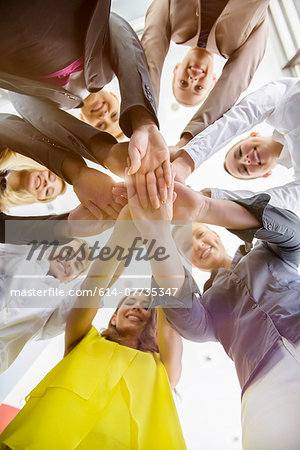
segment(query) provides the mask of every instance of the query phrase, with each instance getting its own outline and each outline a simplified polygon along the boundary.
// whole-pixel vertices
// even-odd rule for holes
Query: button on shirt
[[[199,342],[218,340],[223,346],[229,357],[234,361],[240,384],[244,391],[254,377],[277,348],[283,338],[295,345],[300,342],[300,277],[297,270],[300,259],[300,220],[293,213],[268,204],[269,195],[262,194],[253,198],[238,201],[261,220],[262,228],[255,230],[245,230],[233,231],[240,237],[248,241],[254,237],[261,239],[246,256],[238,249],[229,270],[219,269],[212,274],[213,279],[209,281],[201,298],[194,295],[200,292],[190,274],[186,280],[176,306],[169,308],[167,295],[161,299],[155,298],[164,308],[165,314],[176,330],[185,338]]]
[[[273,139],[283,144],[283,149],[277,162],[289,168],[293,167],[295,180],[285,185],[272,188],[266,191],[271,197],[271,203],[277,206],[295,211],[300,211],[300,150],[299,146],[300,134],[300,78],[283,78],[265,85],[260,89],[246,96],[243,100],[233,107],[221,118],[192,139],[183,149],[188,153],[195,163],[195,168],[199,167],[202,163],[224,147],[234,138],[250,130],[258,124],[264,121],[274,128]],[[231,200],[249,197],[255,193],[247,190],[229,191],[221,189],[211,188],[211,197]]]

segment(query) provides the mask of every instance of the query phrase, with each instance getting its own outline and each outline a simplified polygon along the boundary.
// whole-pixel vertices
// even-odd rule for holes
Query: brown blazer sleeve
[[[49,162],[43,164],[59,176],[64,178],[61,170],[63,161],[67,155],[79,158],[83,157],[97,163],[91,149],[91,141],[96,135],[104,142],[114,144],[118,141],[110,134],[99,130],[80,120],[68,113],[60,109],[54,104],[32,96],[22,95],[15,93],[9,93],[9,97],[16,110],[25,120],[28,128],[32,125],[32,130],[35,130],[35,134],[42,133],[44,140],[49,142],[48,156]],[[40,162],[38,158],[40,150],[39,146],[35,146],[31,155],[26,155]],[[51,141],[55,141],[57,145],[62,147],[66,150],[60,154],[57,150],[54,154],[55,146],[51,146]],[[25,153],[21,150],[20,153]]]
[[[27,157],[31,158],[56,173],[59,177],[64,178],[61,170],[61,166],[65,158],[71,154],[68,148],[58,143],[58,140],[54,138],[50,138],[40,132],[27,122],[16,115],[8,114],[0,114],[0,149],[8,148]],[[69,142],[69,148],[73,145]],[[77,159],[81,156],[76,155]]]
[[[154,0],[151,4],[146,14],[144,31],[141,40],[147,60],[150,77],[155,97],[157,107],[158,104],[160,90],[160,82],[162,70],[165,58],[168,52],[170,44],[171,36],[170,14],[169,7],[169,0]]]
[[[189,134],[193,137],[204,130],[218,119],[235,104],[241,94],[249,85],[255,72],[263,57],[265,52],[268,34],[268,25],[266,19],[261,25],[252,32],[246,42],[231,55],[224,67],[220,77],[206,100],[183,131],[181,136],[185,133]]]
[[[158,127],[159,125],[156,113],[156,106],[145,55],[141,44],[135,32],[127,22],[115,13],[111,13],[109,21],[109,54],[110,62],[114,72],[117,76],[120,86],[121,100],[120,117],[119,124],[126,136],[130,137],[133,131],[130,115],[130,111],[135,107],[140,106],[148,112]]]

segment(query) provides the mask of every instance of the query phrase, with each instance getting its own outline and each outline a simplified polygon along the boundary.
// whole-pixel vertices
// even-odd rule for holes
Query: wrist
[[[149,241],[153,240],[154,238],[155,242],[163,246],[165,242],[172,238],[171,230],[170,225],[171,222],[167,220],[163,220],[165,221],[153,221],[153,226],[152,224],[140,230],[140,233],[143,238],[148,240]]]
[[[197,193],[199,197],[198,196],[199,200],[197,203],[197,210],[194,221],[199,222],[204,222],[209,219],[211,211],[212,206],[213,208],[214,202],[210,197],[204,196],[200,193]],[[212,223],[208,221],[207,223]]]
[[[193,137],[191,134],[187,133],[183,133],[183,135],[182,135],[180,140],[176,145],[177,148],[180,149],[186,145]]]
[[[102,139],[100,135],[96,135],[91,139],[90,143],[90,147],[93,154],[97,161],[103,166],[104,166],[104,162],[108,157],[109,154],[111,150],[117,141],[115,141],[115,143],[106,142]]]
[[[157,126],[153,118],[149,112],[142,107],[141,106],[137,106],[133,108],[132,108],[130,112],[130,117],[133,131],[142,126],[157,128]]]
[[[172,165],[176,173],[175,179],[183,183],[185,183],[186,178],[193,172],[194,168],[194,162],[187,152],[181,151],[178,157],[173,161]]]
[[[87,166],[83,159],[79,158],[78,159],[70,156],[67,156],[64,160],[62,164],[62,173],[64,177],[64,178],[68,183],[73,185],[75,180],[79,177],[78,176]]]

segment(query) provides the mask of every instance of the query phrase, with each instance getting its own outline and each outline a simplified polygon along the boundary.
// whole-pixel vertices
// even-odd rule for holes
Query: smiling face
[[[55,199],[58,195],[62,193],[64,186],[63,181],[52,172],[48,170],[36,170],[24,170],[20,172],[20,189],[27,191],[30,194],[38,201],[49,200]]]
[[[81,110],[81,119],[85,122],[98,129],[109,133],[115,137],[118,137],[122,132],[119,123],[120,107],[118,98],[112,93],[102,89],[99,92],[90,94],[89,96],[85,98],[85,104]]]
[[[231,148],[228,152],[225,159],[225,166],[228,172],[236,178],[245,179],[251,179],[265,176],[275,166],[281,150],[282,149],[282,145],[276,142],[270,137],[263,137],[258,135],[253,137],[251,136],[243,140]]]
[[[189,51],[181,63],[176,65],[174,69],[173,90],[174,95],[177,101],[182,104],[192,106],[197,105],[205,99],[209,91],[215,83],[216,79],[213,70],[213,54],[207,50],[196,47],[189,50]]]
[[[220,238],[217,233],[211,230],[204,225],[197,223],[192,223],[192,261],[193,265],[202,270],[209,271],[223,267],[226,260],[227,255],[224,247]]]
[[[182,227],[178,227],[174,235],[174,239],[178,248],[188,261],[201,270],[210,272],[221,267],[228,268],[231,262],[231,259],[227,253],[218,234],[200,222],[192,222],[192,228],[190,224]]]
[[[151,296],[146,296],[143,292],[142,295],[132,296],[126,297],[117,311],[111,318],[111,324],[115,326],[118,332],[122,336],[136,336],[138,339],[151,319],[151,310],[146,309],[149,307],[151,300]]]
[[[84,255],[79,249],[85,244],[79,240],[73,240],[66,245],[58,246],[54,252],[47,251],[46,254],[47,255],[50,267],[49,268],[48,274],[58,279],[62,282],[66,283],[74,279],[81,273],[86,269],[89,263],[87,258],[88,254],[86,247]],[[62,251],[68,247],[68,252]]]

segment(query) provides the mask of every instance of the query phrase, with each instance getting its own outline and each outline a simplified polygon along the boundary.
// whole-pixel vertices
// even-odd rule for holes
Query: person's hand
[[[200,193],[193,190],[189,187],[181,183],[175,181],[174,190],[177,195],[173,207],[173,221],[196,221],[199,215],[199,210],[202,209],[205,202],[204,198]]]
[[[68,223],[71,236],[82,237],[87,236],[91,236],[100,234],[113,226],[116,220],[110,220],[105,216],[103,220],[98,220],[89,210],[81,204],[69,213],[68,218]]]
[[[180,149],[175,146],[168,146],[170,157],[170,161],[172,162],[176,159],[177,155],[177,154]]]
[[[78,173],[73,183],[74,192],[75,192],[83,206],[87,208],[97,219],[102,219],[108,217],[112,219],[116,219],[119,213],[122,208],[121,204],[115,202],[112,193],[112,188],[116,183],[111,177],[95,169],[87,167],[83,167]]]
[[[160,202],[164,203],[167,199],[167,187],[171,182],[171,172],[168,148],[163,138],[155,124],[149,124],[138,127],[133,133],[129,144],[128,151],[130,161],[129,174],[136,174],[136,189],[141,205],[146,209],[148,205],[148,197],[153,208],[159,208]]]
[[[117,203],[124,205],[128,203],[127,196],[127,187],[126,187],[124,182],[120,182],[120,183],[113,187],[112,192],[114,200]]]
[[[160,209],[154,209],[150,204],[146,209],[141,206],[133,177],[125,173],[125,180],[127,187],[128,204],[132,218],[137,228],[143,236],[147,235],[148,236],[156,235],[164,227],[169,228],[173,213],[173,204],[174,182],[174,174],[171,172],[171,184],[167,189],[167,198],[165,203],[161,204]],[[157,221],[160,221],[159,228]]]

